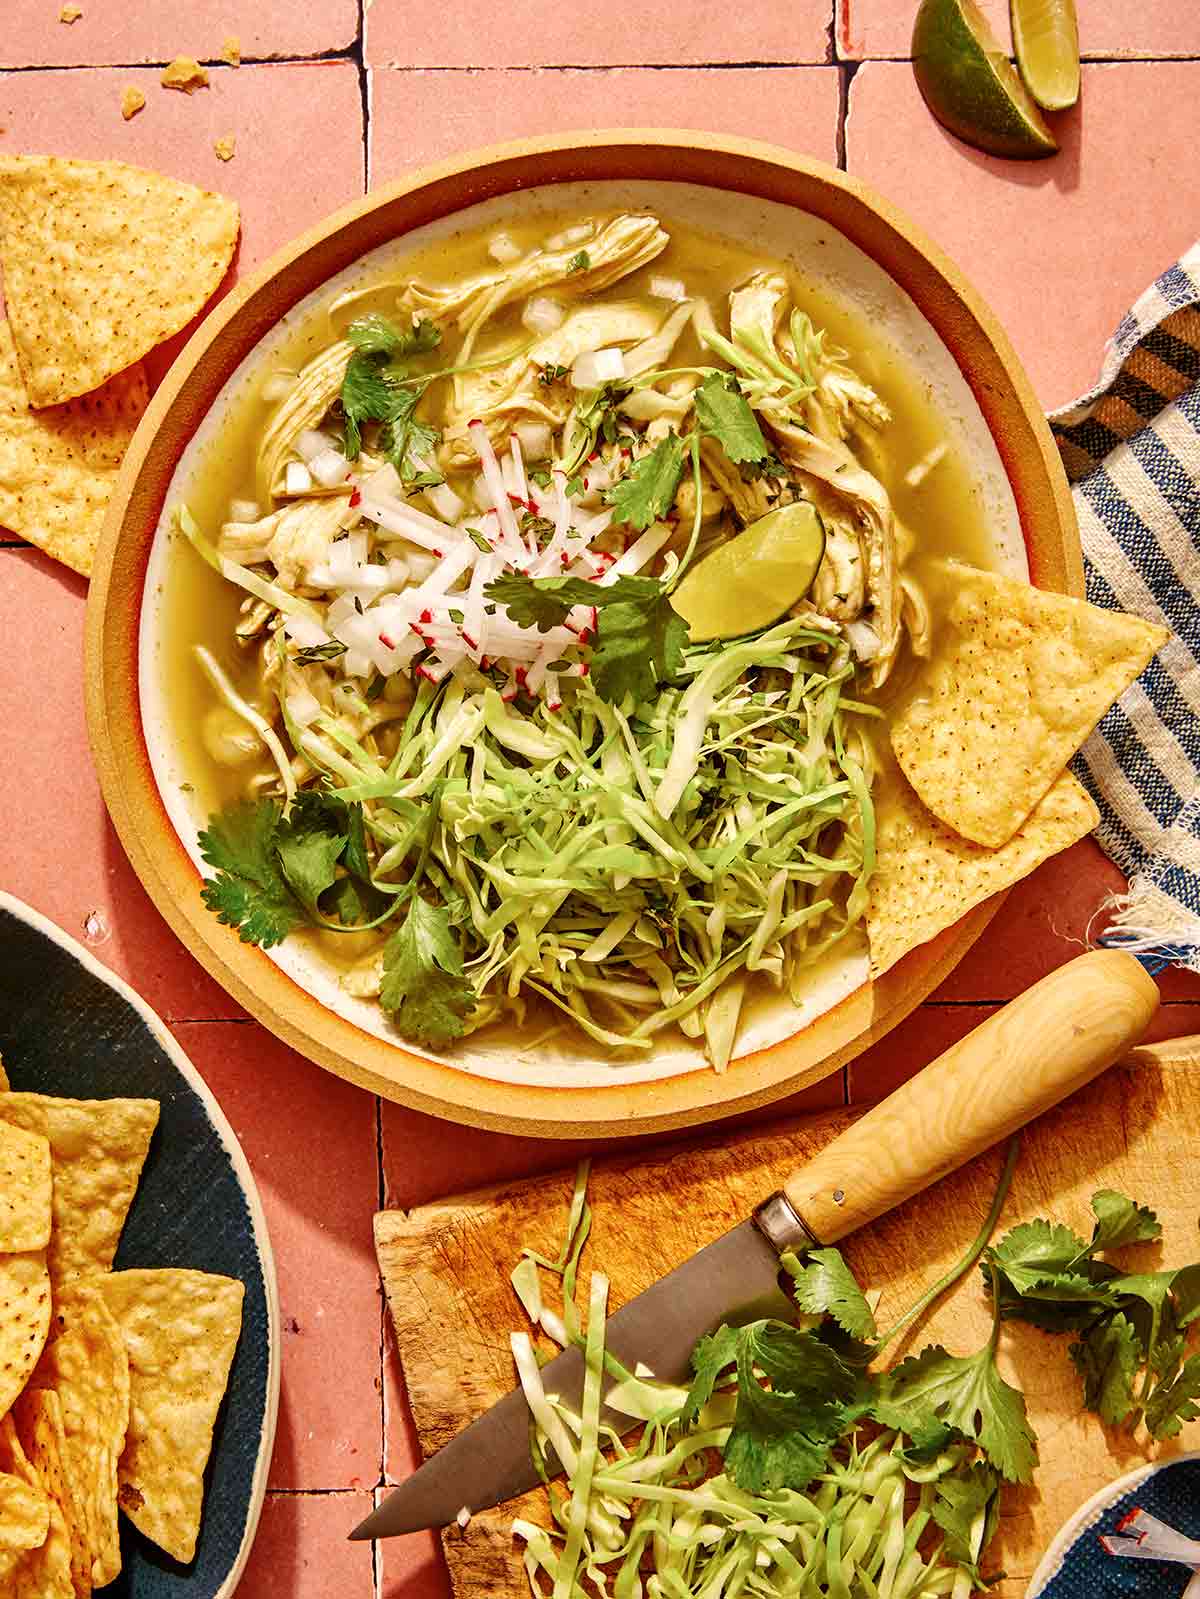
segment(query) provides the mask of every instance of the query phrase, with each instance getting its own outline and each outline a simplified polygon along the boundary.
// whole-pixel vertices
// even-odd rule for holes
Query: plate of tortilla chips
[[[162,1024],[137,996],[62,932],[8,894],[0,896],[0,1591],[17,1599],[85,1599],[94,1591],[130,1599],[212,1599],[232,1593],[247,1559],[265,1492],[278,1406],[277,1297],[273,1259],[256,1188],[235,1136],[199,1075]]]

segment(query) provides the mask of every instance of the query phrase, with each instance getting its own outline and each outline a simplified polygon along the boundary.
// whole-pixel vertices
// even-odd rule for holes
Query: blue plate
[[[116,1257],[115,1267],[189,1267],[239,1278],[245,1285],[243,1328],[215,1432],[196,1557],[188,1567],[178,1565],[121,1518],[123,1572],[103,1593],[106,1599],[223,1599],[233,1593],[247,1559],[263,1503],[276,1423],[279,1391],[278,1300],[274,1264],[257,1189],[236,1138],[204,1082],[161,1022],[136,994],[61,930],[9,895],[0,893],[0,1052],[13,1089],[74,1098],[144,1097],[159,1100],[162,1112]]]

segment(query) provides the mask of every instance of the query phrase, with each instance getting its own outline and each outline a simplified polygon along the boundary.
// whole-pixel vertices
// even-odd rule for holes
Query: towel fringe
[[[1159,963],[1177,962],[1190,965],[1200,957],[1200,919],[1143,877],[1132,879],[1126,894],[1108,894],[1089,921],[1086,936],[1088,943],[1118,948]],[[1102,932],[1094,936],[1093,930],[1100,919],[1108,920]]]

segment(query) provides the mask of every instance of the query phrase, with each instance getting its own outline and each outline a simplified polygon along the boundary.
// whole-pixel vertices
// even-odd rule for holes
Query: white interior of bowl
[[[154,776],[170,820],[197,869],[204,871],[197,835],[204,824],[183,784],[181,758],[164,689],[163,606],[159,600],[169,554],[169,519],[233,405],[272,363],[297,323],[347,289],[401,267],[408,257],[437,249],[438,242],[466,228],[495,225],[518,210],[522,217],[570,209],[645,207],[794,263],[820,290],[870,323],[881,352],[921,373],[950,443],[971,471],[1001,571],[1029,575],[1016,504],[991,433],[951,353],[908,295],[871,259],[824,220],[774,202],[695,185],[621,181],[543,186],[478,204],[418,229],[365,256],[298,304],[237,367],[184,452],[171,483],[150,555],[140,620],[139,685],[142,720]],[[659,1034],[648,1057],[609,1058],[581,1034],[534,1041],[498,1028],[467,1039],[451,1056],[428,1056],[469,1073],[512,1083],[584,1087],[659,1079],[694,1070],[704,1062],[699,1046],[675,1032]],[[813,970],[802,1006],[768,989],[754,995],[743,1018],[737,1054],[750,1054],[793,1036],[868,980],[865,944],[837,951]],[[301,940],[292,939],[266,956],[329,1009],[365,1031],[400,1046],[379,1006],[346,994],[332,965]]]

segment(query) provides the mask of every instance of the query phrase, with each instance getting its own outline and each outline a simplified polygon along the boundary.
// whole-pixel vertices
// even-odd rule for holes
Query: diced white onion
[[[463,513],[465,508],[461,499],[448,484],[443,483],[425,488],[424,492],[431,505],[441,519],[449,523],[456,523]]]
[[[571,371],[571,381],[573,386],[580,389],[595,389],[605,383],[620,380],[625,376],[625,362],[623,352],[617,347],[582,353],[576,360]]]
[[[313,486],[312,476],[308,468],[303,462],[297,461],[287,462],[284,477],[284,492],[289,495],[300,495],[310,492]]]
[[[227,521],[242,524],[248,524],[258,521],[261,515],[261,510],[258,501],[238,498],[231,501],[228,510]]]
[[[649,284],[649,292],[652,297],[675,302],[682,302],[689,298],[685,284],[681,279],[664,276],[653,276]]]
[[[542,295],[531,298],[526,304],[522,312],[521,320],[524,326],[532,332],[540,336],[554,332],[561,326],[565,318],[565,310],[559,302],[551,297]]]
[[[329,634],[320,624],[302,615],[293,615],[288,618],[285,625],[286,637],[299,648],[304,649],[322,646],[330,642]]]
[[[495,261],[502,265],[510,264],[521,258],[523,252],[507,233],[499,232],[492,236],[487,247],[489,256]]]
[[[261,394],[264,401],[271,404],[280,402],[291,393],[298,379],[298,372],[282,369],[270,374],[262,383]]]
[[[329,436],[318,430],[306,429],[299,433],[293,444],[293,449],[303,462],[308,463],[332,447],[334,442]]]
[[[552,445],[550,427],[545,421],[523,420],[514,425],[513,433],[519,439],[522,451],[526,460],[535,462],[549,457]]]
[[[320,702],[306,687],[300,686],[290,691],[287,696],[287,707],[289,718],[300,727],[309,727],[323,711]]]
[[[345,655],[341,658],[345,674],[349,677],[364,678],[371,669],[371,661],[368,655],[356,649],[348,649]]]
[[[345,481],[351,471],[351,464],[341,452],[333,448],[322,451],[311,459],[308,464],[311,475],[321,486],[328,488],[336,487]]]
[[[574,225],[552,236],[546,240],[546,248],[550,250],[560,250],[575,244],[581,243],[591,238],[595,230],[593,223],[586,222]]]

